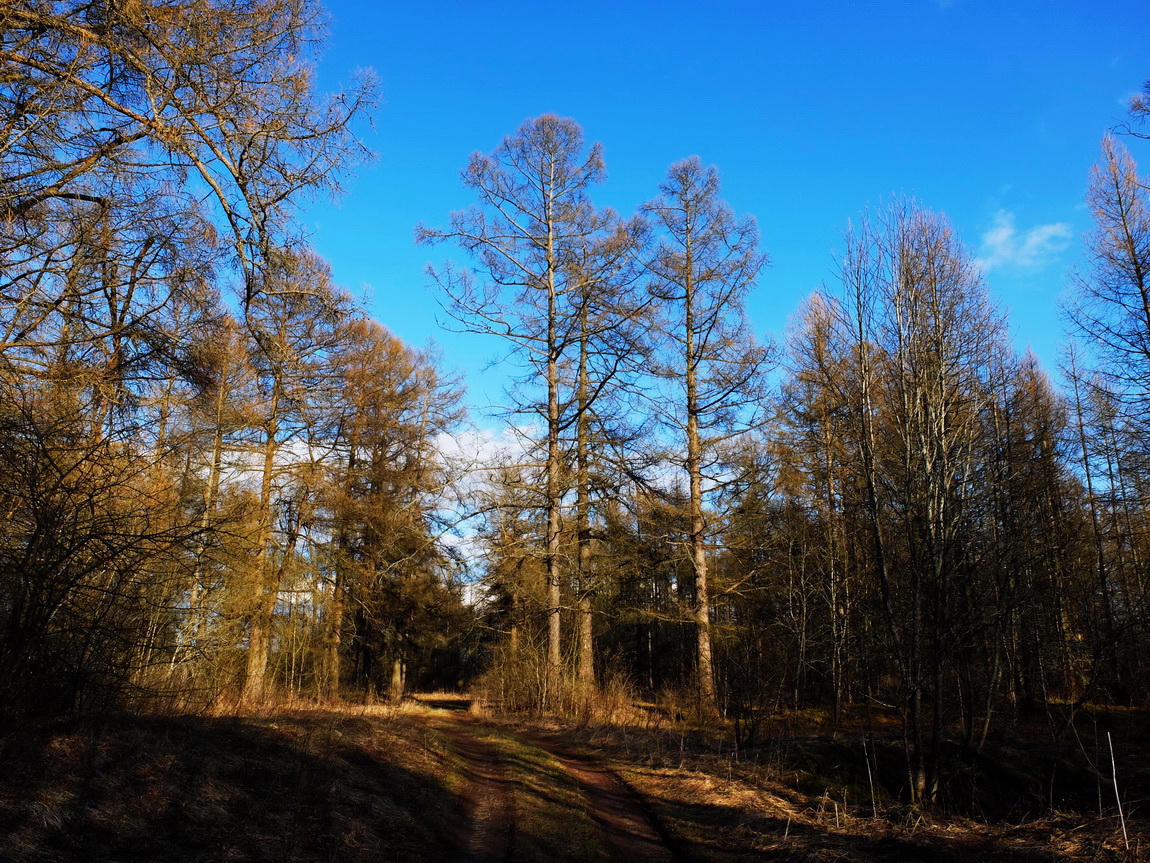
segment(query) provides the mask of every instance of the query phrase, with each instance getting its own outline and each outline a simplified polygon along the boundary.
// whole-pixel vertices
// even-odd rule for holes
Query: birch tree
[[[909,778],[914,799],[931,802],[938,791],[937,759],[944,721],[945,681],[955,656],[970,636],[971,586],[962,576],[977,569],[978,542],[970,527],[982,488],[975,482],[985,441],[982,417],[994,399],[994,386],[987,376],[1007,350],[1001,317],[989,302],[977,270],[944,218],[908,202],[897,202],[849,233],[842,265],[843,307],[852,332],[862,396],[858,416],[861,458],[873,543],[873,574],[878,583],[891,646],[903,682],[907,726]]]

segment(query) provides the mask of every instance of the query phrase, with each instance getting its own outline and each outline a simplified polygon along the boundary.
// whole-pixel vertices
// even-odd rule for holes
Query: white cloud
[[[540,436],[542,430],[531,426],[508,426],[498,431],[470,427],[458,432],[440,434],[437,439],[438,450],[441,456],[468,472],[492,472],[501,466],[511,463],[525,463],[530,461],[529,451],[533,441]]]
[[[440,495],[439,509],[444,512],[453,511],[457,514],[459,531],[464,534],[475,532],[479,522],[468,514],[483,510],[482,499],[491,494],[501,469],[514,465],[522,466],[528,471],[538,463],[538,456],[531,453],[533,428],[508,426],[499,431],[471,427],[454,433],[442,433],[437,438],[437,450],[447,472],[448,480]]]
[[[985,272],[1006,267],[1030,268],[1043,266],[1067,247],[1072,236],[1070,223],[1062,222],[1040,225],[1021,231],[1016,227],[1014,213],[1000,209],[994,216],[992,227],[983,234],[977,262]]]

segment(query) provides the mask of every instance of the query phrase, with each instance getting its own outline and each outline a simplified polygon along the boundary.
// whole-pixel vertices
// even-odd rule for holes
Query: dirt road
[[[459,848],[458,863],[501,863],[509,858],[514,826],[514,808],[510,780],[494,746],[477,738],[472,732],[474,727],[458,718],[436,723],[436,727],[449,738],[465,764],[467,774],[466,785],[462,790],[466,819],[465,824],[457,825],[453,843]]]
[[[585,812],[595,827],[596,840],[579,860],[613,863],[682,863],[682,856],[675,853],[671,841],[641,797],[609,769],[586,754],[575,751],[553,736],[521,733],[513,736],[519,742],[539,749],[551,756],[577,785]],[[486,728],[460,709],[452,709],[429,721],[449,739],[465,764],[466,780],[461,792],[468,823],[459,826],[455,837],[459,863],[492,863],[528,860],[515,841],[516,812],[514,786],[516,781],[496,746],[481,737]]]
[[[669,838],[642,798],[637,794],[613,772],[589,756],[571,750],[558,741],[531,734],[526,739],[549,752],[579,784],[588,813],[599,828],[606,861],[651,861],[655,863],[680,863],[680,857],[673,852]]]

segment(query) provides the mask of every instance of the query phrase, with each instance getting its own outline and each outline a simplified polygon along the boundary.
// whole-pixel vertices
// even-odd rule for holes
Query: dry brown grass
[[[774,860],[835,861],[939,861],[943,863],[1026,861],[1109,861],[1150,859],[1150,825],[1137,806],[1128,821],[1130,848],[1125,846],[1111,797],[1098,809],[1097,786],[1083,763],[1076,773],[1058,780],[1060,806],[1038,803],[1052,789],[1028,788],[1027,783],[1053,781],[1042,770],[1057,753],[1059,770],[1082,756],[1071,748],[1039,743],[1031,750],[1017,740],[987,749],[979,777],[994,788],[983,788],[962,775],[953,784],[974,795],[974,806],[928,811],[899,800],[899,750],[892,739],[879,745],[884,774],[877,778],[873,807],[866,777],[861,736],[838,729],[832,738],[825,720],[818,715],[782,717],[754,752],[734,752],[727,728],[650,721],[625,727],[570,728],[567,735],[613,768],[648,801],[667,829],[696,863]],[[1009,802],[994,818],[978,807],[981,800],[988,809]],[[1130,785],[1128,800],[1137,800],[1147,789]],[[1127,772],[1132,779],[1136,753],[1127,759]],[[783,727],[794,736],[781,737]]]
[[[755,751],[734,751],[729,727],[677,721],[663,704],[628,704],[616,699],[608,709],[547,727],[612,768],[646,798],[686,861],[700,863],[773,860],[854,861],[1109,861],[1142,859],[1150,844],[1150,757],[1141,753],[1150,736],[1146,714],[1099,710],[1062,737],[1047,717],[1031,717],[990,742],[975,770],[954,760],[947,809],[920,810],[901,800],[898,739],[884,717],[840,717],[837,726],[819,711],[773,718]],[[444,694],[396,706],[270,709],[257,714],[115,720],[23,728],[0,733],[0,861],[89,861],[433,861],[450,857],[448,825],[460,822],[463,764],[427,714],[462,714],[467,699]],[[498,751],[513,785],[516,831],[511,857],[517,863],[541,860],[594,860],[600,851],[576,786],[553,758],[515,732],[517,724],[492,718],[474,731]],[[1107,779],[1086,769],[1100,754],[1108,730],[1114,733],[1131,846],[1124,844]],[[873,801],[862,754],[864,730],[879,742]]]
[[[194,717],[108,720],[63,727],[26,728],[0,736],[0,763],[5,764],[0,789],[0,859],[17,863],[25,861],[297,861],[441,860],[446,852],[441,826],[453,817],[456,802],[446,785],[453,764],[441,738],[420,723],[383,711],[295,710],[247,717]]]

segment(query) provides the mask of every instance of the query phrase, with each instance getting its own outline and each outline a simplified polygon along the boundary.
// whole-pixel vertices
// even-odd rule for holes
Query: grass
[[[459,801],[443,783],[451,765],[441,739],[407,717],[322,711],[294,711],[272,717],[123,719],[12,731],[0,737],[0,761],[6,768],[0,791],[0,859],[8,861],[199,861],[428,861],[442,859],[446,849],[440,826],[453,818]]]
[[[567,731],[647,798],[670,834],[691,850],[691,859],[699,863],[771,860],[838,861],[939,861],[943,863],[1074,860],[1109,861],[1145,859],[1140,849],[1150,846],[1150,829],[1143,810],[1150,799],[1150,760],[1141,757],[1138,725],[1125,715],[1119,718],[1131,732],[1119,770],[1125,799],[1136,814],[1129,850],[1124,845],[1111,792],[1103,786],[1100,804],[1098,777],[1074,742],[1056,744],[1043,729],[1021,729],[990,742],[976,759],[956,746],[948,749],[942,766],[946,779],[944,805],[928,811],[905,802],[905,762],[895,734],[877,733],[878,746],[868,743],[875,783],[873,806],[863,747],[864,729],[833,727],[821,717],[788,716],[766,732],[756,750],[737,753],[730,744],[730,730],[717,723],[711,728],[671,723],[577,729]]]
[[[1142,755],[1149,740],[1147,716],[1127,711],[1083,711],[1076,734],[1052,735],[1043,716],[1002,727],[977,758],[953,746],[944,757],[945,807],[926,811],[907,804],[897,732],[868,717],[868,725],[829,722],[820,714],[784,716],[765,729],[755,750],[734,751],[729,728],[672,721],[649,705],[619,712],[614,723],[574,723],[561,734],[566,744],[592,753],[644,796],[668,832],[693,863],[756,861],[941,861],[1139,861],[1150,846],[1150,756]],[[0,860],[22,863],[45,860],[138,863],[145,861],[430,861],[450,858],[451,825],[460,825],[468,786],[465,762],[427,716],[448,701],[430,701],[397,709],[288,709],[251,716],[112,719],[27,727],[0,733]],[[576,783],[552,756],[517,733],[515,721],[475,723],[469,731],[498,751],[514,799],[513,863],[544,860],[599,861],[603,853]],[[1131,837],[1127,850],[1118,826],[1108,759],[1101,765],[1097,743],[1112,729],[1118,751],[1118,776]],[[871,754],[875,803],[863,753],[863,737]]]
[[[507,776],[511,791],[515,825],[510,850],[510,863],[533,863],[546,860],[592,862],[602,859],[595,826],[585,809],[578,785],[553,756],[516,733],[514,724],[485,723],[473,725],[467,730],[469,735],[493,747]],[[414,701],[425,711],[443,718],[460,711],[467,700],[458,696],[437,694]],[[444,744],[450,748],[450,741],[444,736]],[[455,762],[461,770],[461,762]]]
[[[600,859],[595,826],[587,813],[577,784],[554,757],[538,747],[509,731],[493,730],[484,737],[496,746],[512,780],[516,824],[511,856],[513,863],[553,860],[594,862]]]

